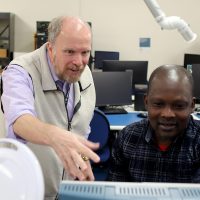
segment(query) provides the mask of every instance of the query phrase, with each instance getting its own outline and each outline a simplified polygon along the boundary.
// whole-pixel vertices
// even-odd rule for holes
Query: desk
[[[126,126],[134,122],[141,121],[139,120],[145,119],[137,116],[137,115],[139,112],[134,111],[136,112],[132,112],[125,114],[107,114],[106,117],[107,117],[110,124],[110,129],[113,130],[117,130],[117,131],[122,129]],[[200,114],[193,113],[195,114],[192,114],[194,118],[195,119],[200,120]]]
[[[106,117],[107,117],[110,124],[110,129],[113,130],[120,130],[126,126],[134,122],[136,122],[142,120],[143,118],[137,116],[137,114],[140,112],[130,112],[132,113],[122,114],[107,114]]]

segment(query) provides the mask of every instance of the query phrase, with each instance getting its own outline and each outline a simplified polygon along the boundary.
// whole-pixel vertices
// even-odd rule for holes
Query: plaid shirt
[[[153,133],[148,121],[148,119],[141,120],[128,126],[121,131],[113,146],[111,162],[108,180],[111,181],[154,182],[189,182],[200,183],[200,121],[195,120],[191,117],[189,121],[188,126],[184,134],[178,136],[174,142],[170,146],[169,150],[165,151],[160,151],[158,147],[156,147],[153,137]]]

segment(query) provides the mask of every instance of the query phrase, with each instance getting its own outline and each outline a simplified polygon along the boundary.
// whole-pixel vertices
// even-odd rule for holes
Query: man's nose
[[[82,65],[83,61],[82,63],[83,58],[82,60],[82,55],[80,54],[76,54],[75,56],[74,54],[73,60],[73,64],[77,65],[78,66]]]
[[[173,109],[172,110],[171,106],[165,106],[162,110],[162,114],[161,112],[162,117],[174,117],[175,115]]]

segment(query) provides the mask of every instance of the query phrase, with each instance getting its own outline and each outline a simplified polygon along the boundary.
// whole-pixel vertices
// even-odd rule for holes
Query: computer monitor
[[[192,73],[194,84],[194,97],[196,97],[196,102],[199,103],[200,103],[200,89],[199,85],[200,75],[200,64],[192,64]]]
[[[119,52],[111,51],[95,51],[94,54],[95,54],[94,57],[94,68],[97,69],[102,69],[103,64],[103,60],[119,60]]]
[[[200,64],[200,54],[184,54],[184,67],[187,68],[188,68],[189,65],[189,67],[193,64]]]
[[[59,188],[59,200],[63,200],[67,199],[74,200],[176,200],[200,200],[200,184],[182,183],[140,183],[116,182],[94,181],[93,182],[83,181],[62,181]]]
[[[132,81],[132,85],[133,93],[135,93],[135,87],[137,84],[141,84],[143,85],[147,84],[147,77],[148,65],[148,61],[137,61],[129,60],[131,61],[118,60],[120,61],[112,60],[104,60],[102,70],[105,71],[122,71],[131,70],[133,74]]]
[[[130,72],[105,72],[96,71],[92,72],[94,83],[96,91],[96,106],[98,107],[115,106],[119,106],[128,105],[132,104],[131,93],[132,95],[132,89],[131,85],[132,81],[132,73]]]

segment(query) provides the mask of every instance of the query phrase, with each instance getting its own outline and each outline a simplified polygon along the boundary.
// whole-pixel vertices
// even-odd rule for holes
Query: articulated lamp
[[[26,145],[21,143],[16,140],[8,138],[0,138],[0,195],[0,199],[5,200],[44,200],[44,182],[42,170],[40,165],[35,155]]]
[[[193,33],[190,27],[184,20],[179,17],[175,16],[166,17],[165,13],[162,11],[156,0],[144,0],[144,1],[154,17],[155,17],[156,20],[163,30],[164,29],[169,29],[167,30],[177,29],[186,41],[191,42],[195,40],[197,36],[197,34]]]

